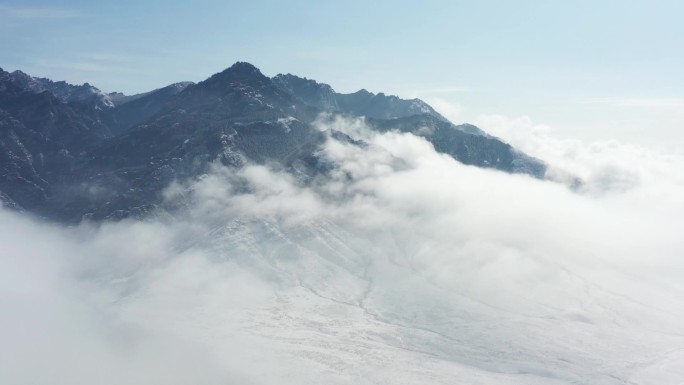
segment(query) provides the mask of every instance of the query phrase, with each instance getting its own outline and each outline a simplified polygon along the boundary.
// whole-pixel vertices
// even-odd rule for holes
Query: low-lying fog
[[[330,139],[322,156],[338,166],[331,176],[304,186],[296,178],[271,166],[251,165],[236,171],[216,165],[212,173],[193,181],[179,181],[166,189],[166,199],[187,206],[182,212],[139,221],[131,220],[66,228],[0,209],[0,382],[4,384],[426,384],[682,384],[684,374],[684,157],[615,142],[587,144],[556,140],[537,130],[508,131],[490,121],[496,134],[550,163],[549,181],[466,166],[436,152],[427,141],[409,134],[376,134],[365,129],[363,120],[321,123],[321,130],[333,128],[365,140],[370,146],[360,147]],[[585,182],[575,191],[566,186],[574,176]]]

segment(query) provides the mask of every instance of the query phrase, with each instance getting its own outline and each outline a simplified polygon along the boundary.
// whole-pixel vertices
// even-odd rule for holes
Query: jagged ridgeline
[[[249,63],[239,62],[199,83],[181,82],[145,93],[127,96],[121,93],[105,93],[87,83],[80,86],[33,77],[19,71],[10,73],[0,69],[0,198],[4,206],[33,213],[59,222],[77,222],[85,218],[97,220],[144,216],[162,203],[162,190],[173,181],[195,177],[205,172],[212,162],[219,161],[228,166],[239,167],[247,162],[280,164],[284,170],[296,170],[301,183],[324,171],[316,155],[327,137],[312,124],[321,113],[351,117],[365,117],[369,127],[381,131],[397,130],[423,136],[440,152],[445,153],[466,164],[541,177],[545,174],[545,165],[471,125],[454,125],[420,99],[407,100],[364,90],[349,94],[336,93],[329,85],[288,74],[269,78]]]

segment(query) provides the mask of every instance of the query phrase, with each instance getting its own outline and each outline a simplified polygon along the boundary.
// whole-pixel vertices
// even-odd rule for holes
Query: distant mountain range
[[[269,78],[249,63],[239,62],[199,83],[182,82],[141,94],[128,96],[121,93],[105,93],[87,83],[79,86],[30,76],[20,71],[10,73],[0,69],[0,199],[5,206],[61,222],[74,223],[84,219],[99,220],[145,216],[162,204],[162,190],[173,181],[196,177],[206,172],[210,164],[217,161],[229,167],[240,167],[248,162],[277,164],[287,171],[295,170],[302,183],[325,171],[317,155],[327,136],[312,124],[324,112],[330,116],[365,117],[369,127],[381,131],[397,130],[422,136],[442,152],[465,164],[543,178],[546,170],[544,163],[528,156],[472,125],[454,125],[420,99],[409,100],[364,90],[349,94],[336,93],[329,85],[288,74]]]

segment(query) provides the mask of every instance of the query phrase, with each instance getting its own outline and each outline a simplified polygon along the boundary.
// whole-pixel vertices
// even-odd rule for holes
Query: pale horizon
[[[418,97],[430,103],[456,123],[484,121],[493,115],[515,120],[523,116],[563,137],[587,140],[618,140],[681,152],[684,139],[684,53],[677,47],[684,38],[684,28],[679,21],[684,5],[677,1],[575,2],[568,4],[529,1],[512,3],[500,2],[434,1],[420,4],[349,2],[342,4],[262,2],[195,2],[191,5],[159,1],[103,3],[80,1],[4,1],[0,3],[0,48],[4,52],[0,67],[77,84],[88,82],[107,92],[140,93],[181,81],[200,81],[240,60],[250,62],[268,76],[290,73],[331,85],[338,92],[348,93],[363,89],[409,98]]]

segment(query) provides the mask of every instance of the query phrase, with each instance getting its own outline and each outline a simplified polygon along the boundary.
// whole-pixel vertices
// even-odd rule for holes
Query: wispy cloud
[[[97,52],[99,53],[86,53],[77,55],[71,60],[56,60],[42,59],[34,61],[33,66],[40,69],[59,70],[67,70],[91,73],[97,73],[126,70],[130,64],[135,61],[130,55],[114,53]]]
[[[605,105],[617,107],[630,107],[650,109],[674,109],[684,111],[684,98],[633,98],[611,97],[605,98],[594,98],[586,100],[584,103],[596,105]]]
[[[423,89],[418,92],[424,94],[448,94],[468,92],[472,91],[472,89],[468,87],[454,86],[449,86],[445,87],[439,87]]]
[[[431,96],[423,99],[427,102],[436,110],[445,117],[453,122],[457,122],[462,120],[463,108],[464,107],[459,104],[451,101],[444,98],[438,97],[433,97]]]
[[[80,55],[83,59],[88,60],[95,62],[106,63],[130,63],[136,61],[136,58],[127,54],[117,53],[97,52],[92,53],[87,53]]]
[[[66,70],[93,73],[97,73],[106,72],[112,70],[112,66],[105,64],[87,60],[69,61],[56,61],[40,60],[35,62],[35,67],[42,69],[53,70]]]
[[[37,19],[63,19],[76,18],[86,16],[83,12],[77,10],[55,7],[18,6],[12,5],[0,4],[0,19],[26,20]]]

